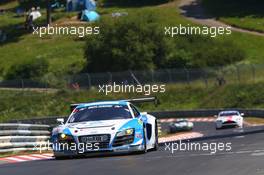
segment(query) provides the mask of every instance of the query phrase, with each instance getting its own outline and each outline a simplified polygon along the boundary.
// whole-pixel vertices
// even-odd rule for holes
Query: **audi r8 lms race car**
[[[243,128],[243,115],[245,114],[241,113],[241,114],[237,111],[223,111],[219,113],[216,120],[216,129],[222,129],[220,128],[231,126]]]
[[[170,123],[169,128],[169,132],[172,133],[183,131],[189,131],[193,129],[194,124],[186,119],[178,119],[176,122],[172,123]]]
[[[155,117],[145,112],[139,112],[138,109],[130,102],[143,102],[155,100],[154,98],[142,98],[138,99],[113,101],[108,101],[87,103],[75,104],[71,106],[73,110],[65,124],[62,118],[57,120],[63,123],[52,130],[52,144],[55,158],[60,158],[70,156],[81,155],[86,153],[103,152],[147,152],[147,150],[157,150],[158,146],[158,136],[157,121]]]

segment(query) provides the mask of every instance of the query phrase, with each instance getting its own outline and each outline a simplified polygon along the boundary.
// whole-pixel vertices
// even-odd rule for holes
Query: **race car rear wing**
[[[129,99],[115,100],[112,101],[123,101],[133,103],[143,103],[150,102],[154,102],[155,106],[158,106],[160,103],[159,99],[155,96],[156,97],[142,97]],[[82,104],[87,104],[85,103],[74,103],[76,104],[71,104],[70,106],[70,110],[72,111],[78,106]],[[94,101],[92,102],[88,102],[86,103],[100,102],[98,101]]]
[[[154,102],[155,106],[159,105],[160,104],[159,99],[155,96],[151,97],[143,97],[130,99],[120,100],[123,101],[134,103],[141,103],[150,102]]]

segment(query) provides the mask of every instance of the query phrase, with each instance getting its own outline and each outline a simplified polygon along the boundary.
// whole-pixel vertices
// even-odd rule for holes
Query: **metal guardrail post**
[[[205,87],[208,88],[208,80],[206,76],[204,78]]]
[[[168,74],[169,79],[169,83],[172,83],[172,78],[170,69],[166,69],[166,71]]]
[[[113,83],[113,77],[111,73],[112,72],[107,72],[109,76],[109,81],[107,81]]]
[[[88,80],[88,87],[90,88],[92,86],[91,82],[91,78],[89,74],[87,73],[86,73]]]
[[[256,70],[254,65],[251,65],[252,74],[253,82],[254,84],[255,82],[256,78],[255,80],[256,76]]]
[[[235,68],[236,66],[237,76],[237,80],[239,84],[240,82],[240,73],[239,66],[236,65]]]
[[[187,68],[184,68],[184,69],[186,73],[186,77],[187,83],[189,86],[190,82],[190,76],[189,72]]]
[[[24,88],[24,82],[22,78],[21,80],[21,86],[23,90]]]
[[[151,76],[151,80],[153,85],[155,83],[154,78],[154,71],[152,70],[150,70]]]

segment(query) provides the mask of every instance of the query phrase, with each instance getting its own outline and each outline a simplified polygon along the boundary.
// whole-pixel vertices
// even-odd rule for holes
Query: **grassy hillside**
[[[0,60],[0,76],[7,72],[11,65],[30,61],[37,58],[46,59],[50,64],[50,71],[52,72],[64,74],[70,70],[73,64],[78,65],[78,71],[81,70],[85,62],[83,58],[84,52],[83,50],[84,42],[76,37],[64,36],[52,36],[43,38],[39,38],[38,36],[23,32],[20,28],[23,27],[24,17],[15,17],[14,10],[17,6],[16,1],[9,4],[0,5],[0,8],[11,9],[4,15],[0,15],[0,28],[3,28],[8,34],[9,41],[0,46],[0,51],[1,55]],[[179,14],[179,10],[176,8],[178,0],[171,3],[160,5],[129,7],[117,6],[101,7],[97,10],[102,14],[102,18],[109,20],[116,20],[111,17],[111,12],[126,12],[130,15],[137,15],[140,19],[140,14],[147,13],[152,13],[157,15],[159,20],[158,22],[162,29],[166,26],[176,26],[180,24],[184,25],[191,24],[191,22],[186,20]],[[233,41],[246,52],[246,60],[243,62],[263,63],[264,51],[264,38],[262,37],[253,36],[246,34],[233,33],[231,36],[227,36],[216,38],[216,40],[229,39]],[[53,13],[53,17],[58,24],[66,23],[72,20],[72,16],[77,15],[74,13],[65,13],[59,10]],[[43,15],[39,22],[39,23],[43,23],[45,19],[45,10],[43,9]],[[92,24],[84,24],[88,26]],[[77,23],[76,25],[82,25]]]
[[[0,15],[0,28],[7,32],[8,37],[8,41],[0,45],[0,80],[12,65],[14,65],[37,59],[45,59],[50,63],[49,72],[63,75],[67,73],[78,73],[86,63],[84,56],[84,51],[85,41],[76,37],[70,36],[52,36],[41,38],[26,32],[21,29],[23,27],[24,17],[15,17],[14,10],[17,6],[16,2],[0,4],[0,9],[9,9],[4,15]],[[153,111],[185,109],[242,107],[243,108],[264,108],[264,92],[263,87],[264,83],[259,82],[250,84],[232,84],[220,87],[211,86],[208,88],[198,86],[172,85],[167,85],[167,90],[165,94],[157,94],[161,101],[161,105],[156,108],[149,104],[140,106],[141,110]],[[12,119],[16,119],[60,115],[67,115],[69,112],[69,104],[75,102],[81,102],[92,101],[102,99],[116,99],[140,96],[140,94],[114,94],[106,96],[97,92],[97,90],[82,91],[54,90],[46,92],[41,92],[38,90],[24,91],[9,90],[0,90],[0,121],[6,121]],[[195,25],[181,16],[177,6],[178,0],[173,2],[160,5],[128,6],[116,6],[100,7],[98,10],[104,20],[107,21],[119,20],[111,17],[111,12],[127,12],[129,16],[134,16],[139,19],[144,13],[155,14],[158,18],[157,22],[162,30],[165,26],[191,25]],[[244,50],[246,57],[242,62],[259,64],[264,63],[264,37],[254,36],[247,34],[243,34],[234,32],[232,35],[214,38],[214,40],[229,40]],[[72,21],[77,25],[97,25],[97,23],[89,24],[80,23],[74,19],[75,13],[68,13],[58,10],[53,13],[53,17],[56,24],[61,25],[70,25]],[[38,20],[38,24],[43,24],[45,20],[45,10],[42,9],[43,17]],[[263,77],[259,73],[256,78]],[[242,81],[247,78],[241,77]],[[71,69],[74,64],[74,70]]]
[[[179,86],[173,85],[167,85],[166,89],[166,93],[160,94],[157,95],[161,102],[161,104],[157,107],[151,104],[147,104],[140,106],[140,109],[150,111],[161,111],[168,110],[189,109],[224,108],[264,108],[264,88],[263,90],[264,83],[254,83],[256,84],[238,85],[227,85],[223,87],[212,87],[208,88],[200,87]],[[69,104],[76,102],[83,102],[107,99],[122,99],[131,97],[140,96],[139,94],[111,94],[106,96],[96,90],[84,91],[59,91],[49,92],[27,91],[1,90],[0,97],[0,121],[7,121],[13,119],[17,119],[39,117],[48,116],[65,115],[69,114]]]

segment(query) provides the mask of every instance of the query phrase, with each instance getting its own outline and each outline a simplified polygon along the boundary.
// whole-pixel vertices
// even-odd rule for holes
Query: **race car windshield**
[[[96,105],[98,106],[93,106],[77,109],[74,110],[74,113],[71,117],[69,121],[69,123],[81,122],[90,121],[109,120],[125,119],[129,119],[132,118],[131,114],[127,106],[117,105]]]
[[[231,112],[227,113],[221,113],[220,116],[222,117],[229,116],[238,115],[238,113],[236,112]]]

